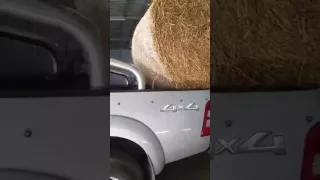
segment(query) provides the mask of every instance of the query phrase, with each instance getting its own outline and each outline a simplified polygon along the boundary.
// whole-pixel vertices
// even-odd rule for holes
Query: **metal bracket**
[[[124,70],[126,70],[132,73],[136,78],[138,86],[138,89],[141,90],[145,89],[146,83],[145,77],[143,75],[137,68],[133,66],[118,60],[111,58],[110,59],[110,67],[118,68]]]

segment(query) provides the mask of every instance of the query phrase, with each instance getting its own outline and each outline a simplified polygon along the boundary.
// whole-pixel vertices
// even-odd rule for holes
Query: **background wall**
[[[139,22],[148,8],[150,0],[110,0],[110,57],[119,60],[132,64],[131,49],[131,40],[136,26]],[[110,84],[113,85],[124,84],[123,79],[115,75],[111,75],[110,80]],[[128,73],[130,77],[134,76],[131,73],[125,72],[127,75]]]

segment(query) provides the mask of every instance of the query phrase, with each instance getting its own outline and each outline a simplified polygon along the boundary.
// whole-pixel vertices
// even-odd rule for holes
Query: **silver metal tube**
[[[65,12],[61,10],[44,4],[36,1],[14,0],[16,1],[8,0],[0,0],[0,12],[2,13],[11,14],[18,17],[33,21],[38,22],[56,27],[58,27],[73,36],[81,45],[84,51],[85,57],[89,64],[90,79],[91,87],[96,89],[99,88],[104,88],[108,86],[107,81],[108,74],[109,70],[106,67],[104,55],[100,46],[97,39],[86,26],[84,26],[72,17],[67,11]]]
[[[138,84],[138,89],[141,90],[145,89],[146,83],[145,77],[143,75],[137,68],[128,64],[112,58],[110,58],[110,66],[113,67],[118,68],[120,69],[129,71],[134,74],[137,80]]]

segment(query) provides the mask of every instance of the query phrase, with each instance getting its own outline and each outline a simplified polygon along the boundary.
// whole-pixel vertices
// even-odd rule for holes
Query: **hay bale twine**
[[[132,44],[132,54],[134,63],[146,76],[148,84],[154,83],[155,87],[164,88],[171,87],[181,89],[202,89],[210,87],[210,0],[153,0],[151,5],[147,12],[139,23],[134,33]]]
[[[213,25],[212,40],[211,44],[212,48],[212,88],[223,88],[227,87],[236,88],[252,88],[257,87],[268,88],[288,86],[293,87],[301,87],[313,85],[318,85],[320,81],[320,61],[319,56],[320,38],[320,10],[319,1],[311,0],[307,1],[303,0],[237,0],[233,1],[213,0],[212,6],[213,10]]]

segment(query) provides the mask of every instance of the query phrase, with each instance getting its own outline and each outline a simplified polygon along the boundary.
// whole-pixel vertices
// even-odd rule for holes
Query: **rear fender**
[[[145,152],[150,159],[154,170],[154,174],[159,174],[162,170],[165,164],[165,158],[163,150],[161,145],[158,139],[154,133],[146,126],[138,121],[127,117],[120,116],[116,116],[112,115],[110,118],[110,137],[116,137],[126,139],[131,141],[135,143],[141,147]]]

